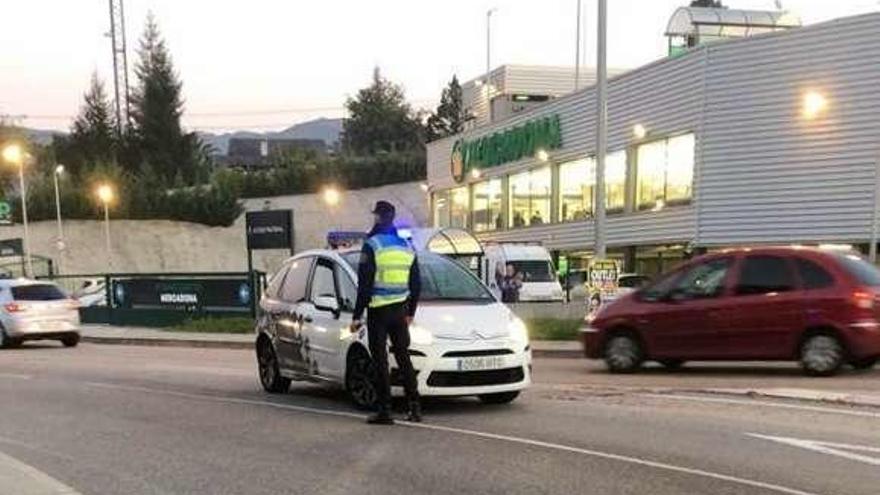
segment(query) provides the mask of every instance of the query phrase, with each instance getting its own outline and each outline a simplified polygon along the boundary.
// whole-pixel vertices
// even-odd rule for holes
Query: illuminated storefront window
[[[625,150],[621,150],[607,155],[605,165],[605,204],[607,212],[619,212],[623,211],[626,203],[626,181],[627,155]]]
[[[466,186],[450,190],[450,216],[449,227],[461,228],[466,229],[469,225],[468,220],[470,209],[468,189]]]
[[[473,227],[474,231],[486,231],[504,228],[502,216],[502,182],[499,178],[474,184],[472,189],[473,193],[472,199],[473,211]]]
[[[637,150],[637,204],[640,209],[648,209],[689,202],[692,196],[695,147],[695,138],[693,134],[684,135],[640,145]]]
[[[450,198],[449,191],[441,191],[433,194],[433,226],[440,228],[449,227],[450,221]]]
[[[559,166],[559,190],[560,220],[564,222],[584,220],[590,218],[592,214],[594,199],[595,171],[595,162],[593,158],[580,160],[564,163]]]
[[[551,172],[549,166],[535,170],[510,176],[509,193],[510,206],[509,225],[514,228],[548,223],[550,219],[551,197]]]

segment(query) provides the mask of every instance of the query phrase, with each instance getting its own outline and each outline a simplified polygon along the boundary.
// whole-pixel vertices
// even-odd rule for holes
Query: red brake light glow
[[[15,313],[24,311],[27,307],[15,302],[11,302],[4,305],[4,309],[9,313]]]
[[[852,299],[854,304],[857,308],[869,310],[874,308],[874,296],[871,292],[857,291],[852,294]]]

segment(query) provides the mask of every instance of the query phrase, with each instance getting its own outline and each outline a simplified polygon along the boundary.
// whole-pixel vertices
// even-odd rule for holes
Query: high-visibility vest
[[[374,253],[376,269],[372,294],[369,307],[376,308],[406,301],[409,296],[409,278],[412,265],[415,259],[415,255],[404,239],[392,234],[376,234],[367,240]]]

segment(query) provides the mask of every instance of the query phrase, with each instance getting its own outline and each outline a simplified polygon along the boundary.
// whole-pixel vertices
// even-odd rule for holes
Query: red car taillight
[[[26,306],[15,302],[11,302],[4,305],[4,309],[9,313],[16,313],[24,311],[26,308]]]
[[[875,299],[874,294],[870,292],[861,291],[857,291],[852,294],[852,301],[855,306],[860,309],[869,310],[874,309]]]

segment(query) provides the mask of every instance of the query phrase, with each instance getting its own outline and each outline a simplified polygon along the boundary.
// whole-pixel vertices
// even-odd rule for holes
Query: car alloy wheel
[[[611,337],[606,345],[605,352],[605,360],[608,367],[611,372],[620,373],[626,373],[635,371],[642,364],[642,350],[640,344],[634,337],[627,335],[617,335]]]
[[[841,344],[837,338],[833,336],[825,334],[818,334],[810,337],[803,342],[801,349],[801,363],[803,368],[809,375],[818,376],[827,376],[832,375],[839,370],[844,361],[844,350]]]
[[[257,351],[258,369],[261,384],[266,391],[272,393],[284,393],[289,389],[290,383],[290,379],[281,376],[278,363],[277,357],[271,343],[267,340],[261,340]]]
[[[346,377],[346,388],[353,402],[357,407],[366,409],[374,407],[378,399],[375,384],[375,370],[374,365],[370,357],[363,351],[355,351],[349,356]]]

